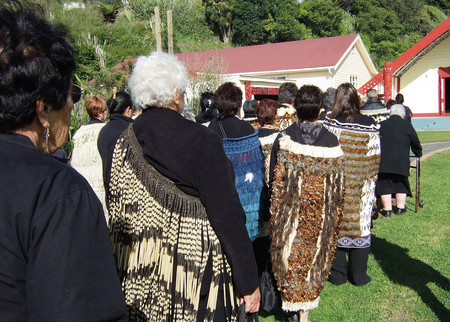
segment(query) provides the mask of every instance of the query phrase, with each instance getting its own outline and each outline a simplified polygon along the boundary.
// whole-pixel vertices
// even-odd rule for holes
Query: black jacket
[[[111,168],[111,163],[114,150],[116,142],[120,135],[134,120],[124,115],[118,114],[112,114],[110,117],[110,121],[102,128],[99,134],[97,145],[98,147],[99,153],[102,159],[103,171],[103,177],[105,190],[107,190],[109,184]]]
[[[409,162],[410,147],[415,156],[419,157],[422,156],[422,148],[416,132],[410,123],[397,115],[392,115],[390,118],[380,123],[381,158],[379,173],[386,173],[399,174],[405,176],[409,176],[410,160]]]
[[[107,227],[101,204],[86,180],[72,168],[39,151],[26,136],[0,133],[0,177],[3,188],[0,197],[0,321],[128,321],[128,315],[116,270]]]
[[[252,247],[245,225],[246,217],[237,192],[235,188],[235,178],[232,165],[225,154],[221,138],[204,126],[184,119],[180,114],[167,108],[148,108],[134,121],[133,126],[138,141],[142,147],[145,159],[162,174],[172,180],[178,188],[191,195],[199,197],[205,207],[210,222],[217,235],[231,265],[234,282],[240,293],[244,295],[253,293],[259,285],[257,269]]]
[[[377,99],[368,99],[368,100],[361,108],[361,110],[370,110],[385,109],[385,106]]]

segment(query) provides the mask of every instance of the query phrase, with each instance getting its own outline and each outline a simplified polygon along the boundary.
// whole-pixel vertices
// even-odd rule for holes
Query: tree
[[[267,1],[265,0],[237,0],[235,7],[235,14],[232,25],[233,32],[232,33],[232,40],[234,44],[243,46],[261,44],[267,41],[268,34],[264,27],[263,22],[264,20],[268,19],[269,15]]]
[[[114,23],[119,12],[119,11],[123,6],[121,1],[115,1],[115,2],[111,4],[107,4],[102,2],[98,2],[98,7],[103,16],[105,22],[110,23]]]
[[[270,42],[277,42],[297,40],[305,39],[311,37],[311,34],[304,25],[299,22],[292,13],[298,11],[299,6],[297,0],[276,0],[270,3],[270,11],[268,19],[264,20],[263,23],[265,30],[269,33],[268,40]]]
[[[334,6],[331,0],[310,0],[300,3],[298,19],[312,30],[313,37],[325,37],[342,35],[345,29],[342,23],[344,16],[344,12],[341,8]]]
[[[232,27],[233,16],[234,12],[235,0],[226,0],[222,1],[218,0],[203,0],[205,7],[205,15],[207,21],[215,32],[218,32],[221,38],[224,43],[228,43],[229,39],[231,35]]]

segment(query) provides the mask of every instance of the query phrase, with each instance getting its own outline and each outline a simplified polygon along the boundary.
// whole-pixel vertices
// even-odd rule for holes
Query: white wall
[[[367,82],[373,77],[370,73],[359,51],[356,46],[352,46],[354,47],[349,51],[347,55],[338,67],[335,73],[333,87],[337,88],[340,84],[350,82],[350,75],[358,75],[358,83],[356,87],[357,89],[363,85]]]
[[[439,113],[439,80],[438,69],[441,67],[450,67],[450,37],[449,37],[439,44],[423,57],[402,76],[400,82],[400,91],[404,96],[406,105],[410,107],[413,113]]]

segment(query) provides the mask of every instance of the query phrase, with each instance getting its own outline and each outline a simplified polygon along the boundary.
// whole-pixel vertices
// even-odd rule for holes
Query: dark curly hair
[[[294,108],[296,109],[299,120],[310,121],[314,121],[318,118],[320,109],[324,107],[324,95],[322,91],[316,86],[312,85],[303,85],[297,92],[295,96],[294,103]]]
[[[263,99],[257,103],[255,110],[255,112],[259,125],[261,126],[274,124],[277,113],[278,107],[278,103],[271,99]]]
[[[61,109],[66,103],[71,82],[71,75],[75,67],[73,51],[67,40],[67,31],[62,25],[52,25],[46,21],[43,8],[37,5],[30,5],[24,6],[17,2],[11,1],[0,5],[0,131],[7,132],[19,129],[32,122],[36,117],[36,101],[41,100],[52,106],[56,110]]]
[[[226,82],[219,87],[216,91],[214,97],[214,103],[219,112],[219,119],[223,119],[227,117],[233,116],[237,114],[242,104],[242,93],[241,89],[234,84],[230,82]]]
[[[298,90],[298,88],[296,84],[292,82],[284,82],[286,83],[281,84],[278,91],[278,102],[281,104],[286,103],[288,104],[292,104],[296,94]]]

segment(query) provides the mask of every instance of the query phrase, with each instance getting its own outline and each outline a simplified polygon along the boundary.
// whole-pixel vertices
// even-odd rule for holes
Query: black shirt
[[[109,185],[111,168],[111,163],[114,150],[116,142],[120,135],[134,120],[124,115],[118,114],[111,114],[110,120],[101,130],[99,134],[98,141],[98,147],[99,153],[102,159],[104,185],[106,191]]]
[[[3,188],[0,197],[0,316],[3,321],[128,321],[124,298],[116,270],[107,228],[101,204],[87,181],[72,168],[39,151],[26,136],[0,133],[0,177]]]
[[[234,116],[223,119],[224,120],[213,119],[209,125],[209,128],[221,137],[226,137],[222,133],[219,126],[219,122],[221,123],[225,132],[227,138],[238,138],[247,136],[253,134],[255,130],[253,128],[250,124]]]

